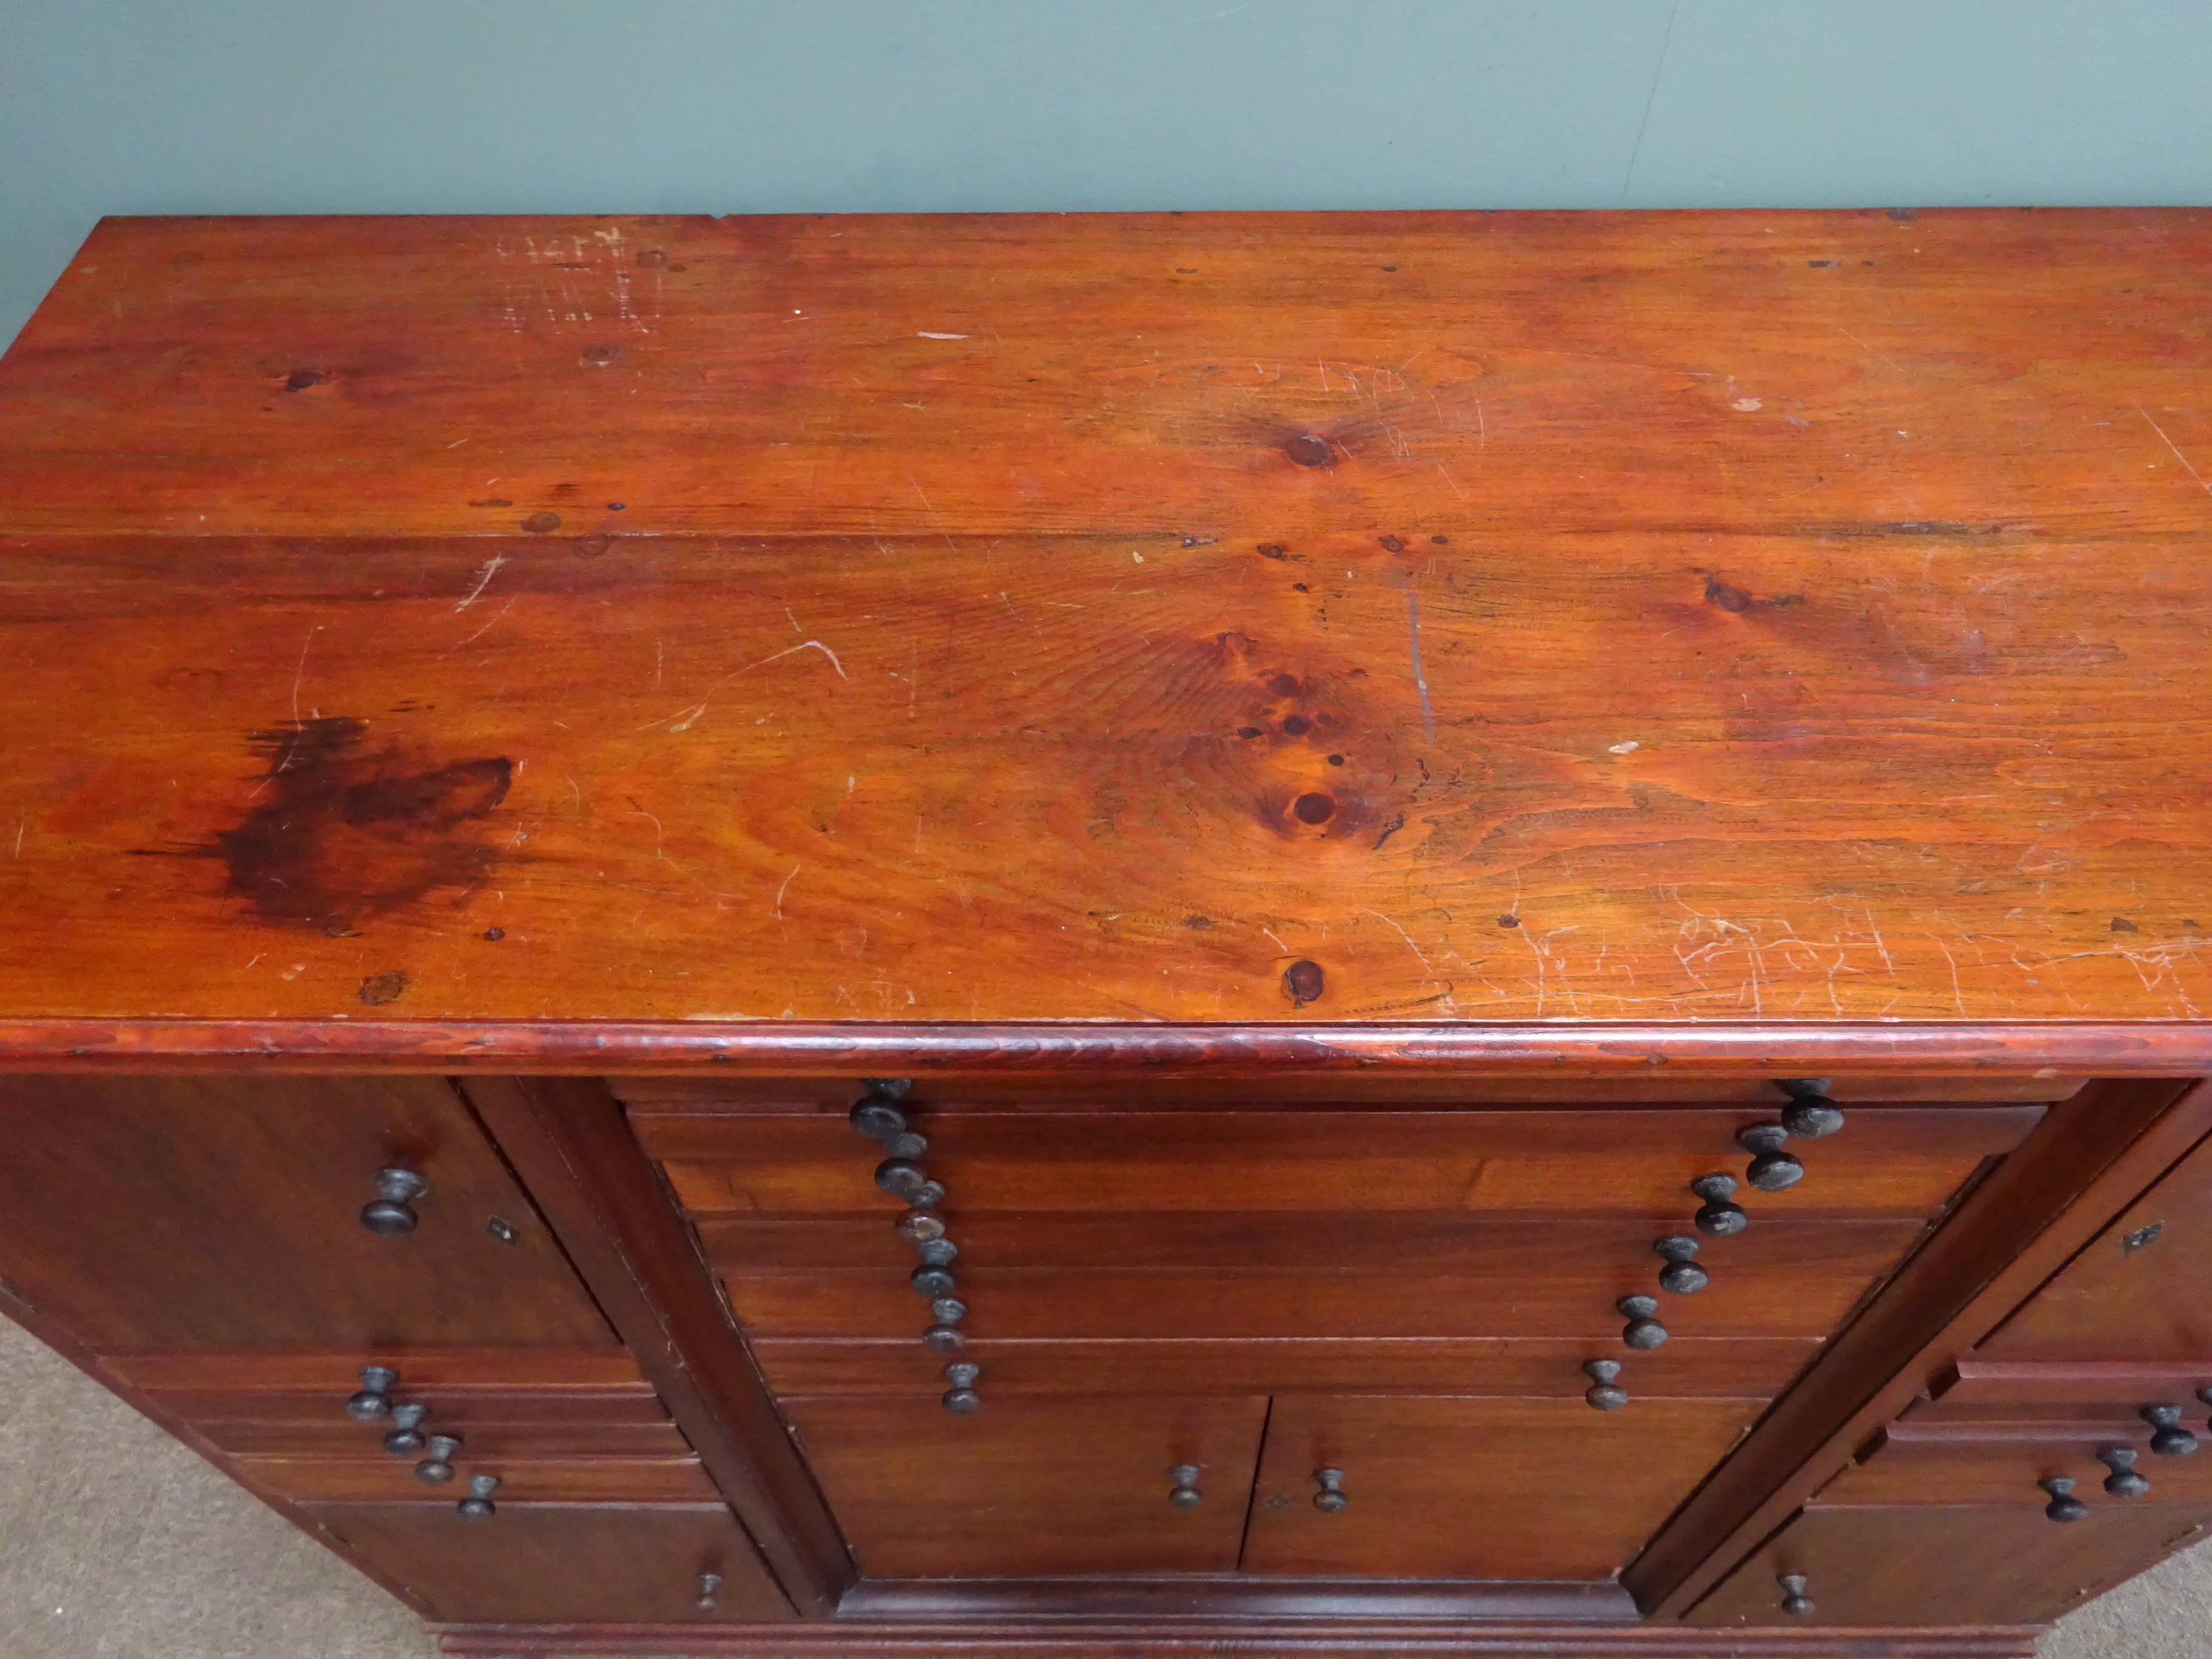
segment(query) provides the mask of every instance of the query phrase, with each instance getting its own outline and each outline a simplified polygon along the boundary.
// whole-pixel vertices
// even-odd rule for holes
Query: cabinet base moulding
[[[949,1654],[1068,1659],[1218,1659],[1226,1655],[1463,1656],[1499,1659],[2033,1659],[2036,1632],[2027,1628],[1929,1630],[1829,1629],[1698,1632],[1673,1627],[1601,1628],[1584,1623],[1495,1623],[1464,1619],[1085,1619],[1036,1615],[954,1621],[854,1619],[756,1626],[682,1624],[620,1626],[433,1626],[446,1653],[529,1659],[568,1655],[684,1656],[690,1659],[935,1659]]]

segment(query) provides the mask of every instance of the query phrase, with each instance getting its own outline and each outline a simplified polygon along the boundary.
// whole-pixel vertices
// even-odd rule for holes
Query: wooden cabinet
[[[2100,1454],[2212,1410],[2212,1304],[2194,1271],[2212,1231],[2205,605],[2209,213],[2059,211],[109,220],[0,364],[0,1305],[427,1613],[453,1652],[1036,1653],[1042,1659],[1170,1659],[1194,1652],[1690,1654],[1760,1623],[1796,1658],[2024,1656],[2038,1621],[2155,1558],[2212,1504],[2197,1462],[2139,1458],[2150,1492],[2104,1492]],[[2059,1480],[2088,1513],[2045,1517]]]

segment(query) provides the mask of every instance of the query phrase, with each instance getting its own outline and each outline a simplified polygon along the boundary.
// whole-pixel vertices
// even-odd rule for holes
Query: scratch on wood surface
[[[1411,661],[1413,678],[1420,698],[1426,736],[1431,744],[1434,742],[1436,734],[1432,706],[1422,665],[1418,596],[1409,585],[1406,590],[1408,614]]]
[[[774,917],[780,921],[783,919],[782,903],[785,894],[792,881],[803,867],[803,862],[794,865],[793,871],[787,875],[776,891],[774,902]]]
[[[750,668],[757,668],[802,650],[811,648],[820,651],[830,661],[841,679],[848,678],[836,653],[829,647],[818,641],[810,639],[750,665]]]
[[[455,614],[465,611],[483,593],[498,570],[506,562],[506,555],[494,555],[480,569],[476,585],[453,608]]]
[[[2159,424],[2142,405],[2136,408],[2189,474],[2209,495],[2212,495],[2212,483],[2209,483],[2197,470],[2184,453]]]

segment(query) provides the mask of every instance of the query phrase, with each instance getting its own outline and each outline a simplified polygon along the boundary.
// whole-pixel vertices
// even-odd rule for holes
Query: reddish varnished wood
[[[1264,1397],[1075,1399],[990,1396],[974,1413],[950,1413],[939,1403],[939,1389],[904,1398],[786,1397],[782,1404],[866,1577],[1016,1577],[1226,1572],[1236,1569],[1268,1404]],[[1200,1502],[1191,1510],[1172,1506],[1170,1469],[1184,1464],[1198,1468]]]
[[[0,605],[10,620],[5,915],[38,948],[0,959],[0,1004],[33,1052],[113,1046],[99,1027],[155,1012],[213,1020],[235,1052],[269,1019],[471,1024],[520,1049],[532,1020],[1053,1021],[1789,1023],[1878,1042],[1881,1025],[2100,1021],[2090,1045],[2204,1006],[2208,822],[2191,756],[2209,637],[2190,550],[2204,534],[2204,325],[2194,301],[2212,213],[2137,211],[1856,213],[109,221],[0,365]]]
[[[2014,1425],[2093,1424],[2132,1434],[2145,1433],[2138,1409],[2143,1403],[2192,1401],[2201,1389],[2212,1389],[2212,1352],[2192,1359],[2018,1361],[1987,1358],[1978,1353],[1961,1358],[1948,1376],[1931,1385],[1931,1397],[1917,1401],[1903,1415],[1906,1423]]]
[[[1965,1199],[1951,1218],[1827,1348],[1734,1454],[1684,1506],[1623,1577],[1641,1606],[1659,1617],[1680,1617],[1769,1536],[1864,1444],[2026,1299],[2075,1250],[2212,1128],[2212,1087],[2146,1083],[2099,1083],[2053,1109],[2027,1144]]]
[[[1452,1398],[1346,1399],[1309,1396],[1278,1399],[1272,1412],[1243,1562],[1246,1572],[1357,1576],[1609,1581],[1756,1417],[1757,1406],[1734,1401],[1640,1400],[1614,1413],[1594,1413],[1580,1401]],[[1346,1506],[1333,1514],[1316,1508],[1316,1468],[1340,1468]]]
[[[1781,1607],[1780,1573],[1804,1574],[1818,1620],[1845,1626],[1911,1621],[1969,1626],[2001,1620],[2051,1620],[2202,1533],[2212,1507],[2101,1506],[2085,1524],[2061,1525],[2045,1519],[2039,1504],[2024,1503],[2004,1508],[1923,1506],[1808,1511],[1752,1557],[1690,1615],[1691,1623],[1705,1626],[1776,1626],[1796,1622]]]
[[[1520,1074],[1640,1076],[1677,1064],[1703,1073],[1786,1079],[1846,1067],[1871,1075],[1986,1073],[2017,1076],[2191,1077],[2212,1072],[2212,1030],[2197,1021],[1981,1021],[1936,1027],[1856,1022],[1719,1022],[1697,1025],[1604,1021],[1533,1024],[1504,1021],[1430,1025],[1093,1022],[1067,1023],[570,1020],[567,1022],[86,1018],[0,1019],[0,1070],[157,1072],[254,1069],[288,1073],[386,1071],[545,1075],[670,1073],[779,1076],[802,1070],[853,1078],[989,1067],[1015,1074],[1074,1071],[1212,1077],[1254,1070],[1345,1072],[1385,1065],[1412,1073],[1480,1067]]]
[[[1854,1508],[1905,1504],[1940,1504],[2025,1507],[2039,1511],[2049,1498],[2037,1484],[2051,1476],[2072,1479],[2081,1498],[2093,1505],[2093,1518],[2140,1506],[2196,1505],[2212,1516],[2212,1458],[2154,1455],[2148,1449],[2149,1431],[2131,1409],[2121,1408],[2109,1423],[1958,1424],[1907,1421],[1894,1424],[1850,1467],[1818,1492],[1808,1509]],[[2096,1455],[2112,1447],[2137,1452],[2137,1472],[2150,1482],[2149,1492],[2124,1499],[2105,1493],[2100,1487],[2112,1470]],[[2189,1407],[2192,1427],[2202,1431],[2203,1410],[2185,1393],[2172,1401]]]
[[[814,1481],[789,1442],[769,1395],[714,1291],[694,1242],[626,1124],[620,1104],[601,1083],[584,1079],[480,1079],[467,1084],[467,1097],[535,1195],[614,1325],[757,1547],[769,1570],[802,1615],[817,1615],[830,1609],[853,1576],[851,1564]]]
[[[1369,1339],[1318,1336],[1261,1340],[1018,1340],[978,1336],[963,1354],[988,1374],[993,1395],[1115,1394],[1474,1394],[1581,1399],[1590,1382],[1579,1367],[1598,1350],[1584,1340],[1542,1338]],[[1662,1347],[1632,1357],[1630,1380],[1638,1398],[1686,1397],[1766,1399],[1780,1390],[1818,1350],[1813,1339],[1707,1338],[1678,1333]],[[942,1364],[908,1335],[868,1340],[776,1339],[755,1334],[749,1346],[777,1393],[926,1395],[941,1376]]]
[[[495,1474],[501,1480],[497,1498],[520,1504],[690,1504],[718,1502],[717,1490],[696,1458],[684,1452],[659,1457],[582,1454],[571,1445],[557,1455],[532,1456],[510,1450],[515,1437],[487,1436],[465,1444],[455,1461],[456,1479],[436,1487],[416,1480],[411,1462],[386,1455],[373,1443],[346,1455],[238,1454],[229,1459],[229,1469],[241,1483],[307,1505],[319,1503],[427,1504],[453,1522],[461,1520],[453,1505],[467,1495],[466,1475]]]
[[[1177,1619],[1069,1618],[1042,1612],[1029,1616],[842,1620],[780,1626],[459,1626],[438,1630],[444,1652],[511,1659],[567,1655],[685,1656],[687,1659],[938,1659],[949,1650],[998,1659],[1215,1659],[1227,1652],[1392,1659],[1398,1656],[1477,1659],[1716,1659],[1713,1633],[1662,1627],[1595,1629],[1579,1623],[1474,1623],[1462,1618],[1394,1619],[1358,1616],[1249,1619],[1194,1613]],[[2032,1659],[2037,1633],[2028,1627],[1986,1627],[1958,1630],[1833,1628],[1729,1632],[1722,1650],[1729,1659]]]
[[[615,1348],[615,1338],[544,1224],[449,1085],[439,1079],[123,1079],[0,1077],[0,1160],[9,1170],[12,1194],[0,1208],[0,1275],[31,1301],[55,1308],[80,1339],[97,1350],[118,1352],[350,1349],[368,1358],[390,1349],[448,1345]],[[372,1236],[359,1222],[380,1168],[397,1163],[427,1179],[415,1231],[400,1237]],[[506,1243],[486,1231],[495,1216],[516,1235]]]
[[[1773,1118],[1776,1109],[1439,1111],[992,1114],[939,1110],[922,1102],[913,1116],[929,1138],[928,1170],[948,1187],[947,1217],[1153,1212],[1445,1212],[1527,1217],[1631,1214],[1656,1220],[1683,1219],[1698,1206],[1689,1182],[1716,1170],[1741,1175],[1741,1127]],[[872,1146],[837,1117],[632,1107],[631,1119],[647,1152],[664,1162],[672,1188],[693,1214],[758,1218],[879,1210],[886,1221],[900,1206],[873,1188]],[[1844,1131],[1805,1153],[1809,1176],[1790,1189],[1745,1200],[1769,1217],[1925,1218],[1935,1214],[1984,1158],[2009,1151],[2034,1127],[2040,1106],[1855,1109]]]
[[[538,1504],[507,1501],[502,1494],[497,1515],[483,1523],[464,1522],[447,1504],[336,1503],[306,1506],[315,1524],[356,1559],[370,1562],[417,1607],[442,1620],[587,1620],[605,1625],[647,1619],[672,1623],[727,1619],[755,1622],[789,1618],[790,1609],[723,1505]],[[708,1571],[721,1576],[715,1609],[698,1608],[699,1575]]]

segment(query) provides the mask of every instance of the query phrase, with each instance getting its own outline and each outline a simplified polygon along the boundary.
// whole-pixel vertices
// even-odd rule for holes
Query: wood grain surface
[[[2205,210],[108,221],[0,366],[0,613],[10,652],[0,767],[0,1012],[20,1019],[1310,1022],[2196,1022],[2209,995],[2203,542],[2212,529]]]

